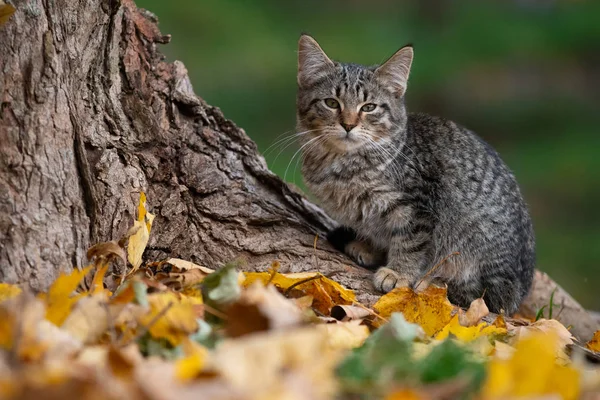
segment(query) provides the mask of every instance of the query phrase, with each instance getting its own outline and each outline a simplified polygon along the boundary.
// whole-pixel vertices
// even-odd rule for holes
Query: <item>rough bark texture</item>
[[[121,238],[133,220],[140,191],[147,191],[151,211],[157,214],[146,257],[155,260],[170,256],[184,258],[213,268],[240,257],[247,259],[246,269],[264,270],[277,258],[285,271],[319,270],[357,292],[360,300],[370,305],[378,296],[371,285],[369,272],[352,264],[345,256],[336,252],[321,238],[314,249],[315,235],[322,234],[334,225],[331,219],[268,170],[254,143],[218,110],[195,95],[182,63],[166,63],[156,46],[169,40],[158,31],[153,14],[137,9],[132,0],[42,1],[14,1],[17,11],[0,30],[0,240],[0,281],[24,284],[38,291],[48,286],[61,270],[85,263],[85,252],[91,243]]]

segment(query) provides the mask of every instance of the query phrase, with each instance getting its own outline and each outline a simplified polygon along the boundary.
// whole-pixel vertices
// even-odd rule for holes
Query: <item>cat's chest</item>
[[[385,212],[393,202],[402,196],[401,191],[381,175],[373,173],[371,174],[360,174],[346,180],[328,180],[319,184],[308,185],[310,189],[318,198],[324,209],[335,219],[340,223],[349,226],[366,234],[373,231],[380,231],[385,229]]]

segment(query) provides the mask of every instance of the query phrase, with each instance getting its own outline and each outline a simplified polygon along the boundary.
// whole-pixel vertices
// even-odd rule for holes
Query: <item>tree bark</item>
[[[92,243],[121,238],[133,221],[140,192],[145,190],[151,210],[156,216],[145,258],[152,261],[175,256],[214,268],[239,257],[246,259],[245,269],[266,270],[274,259],[280,261],[283,272],[318,270],[356,291],[360,301],[370,305],[379,297],[370,282],[370,272],[353,264],[346,256],[335,251],[322,237],[335,224],[322,211],[268,170],[266,163],[244,131],[194,94],[187,72],[181,62],[166,63],[156,47],[170,40],[161,34],[151,13],[137,8],[132,0],[90,0],[83,2],[64,0],[19,1],[13,2],[18,11],[0,29],[0,139],[0,281],[24,285],[38,291],[46,288],[61,271],[85,264],[85,252]]]

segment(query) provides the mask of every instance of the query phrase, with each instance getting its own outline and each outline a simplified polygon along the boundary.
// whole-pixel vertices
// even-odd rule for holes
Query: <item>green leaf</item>
[[[390,322],[374,332],[370,336],[361,347],[354,350],[339,366],[336,371],[338,376],[342,382],[342,386],[349,392],[379,391],[383,392],[392,384],[400,380],[414,380],[418,377],[416,373],[415,364],[412,354],[413,348],[413,341],[417,336],[420,328],[416,325],[407,322],[401,313],[393,313]]]
[[[222,268],[206,276],[201,285],[202,298],[204,299],[204,303],[210,308],[221,311],[222,306],[236,301],[241,296],[241,288],[238,282],[238,276],[237,267],[238,263],[228,263]],[[209,322],[216,323],[221,322],[218,316],[208,313],[206,320]]]
[[[425,384],[432,383],[437,383],[457,378],[465,380],[466,384],[466,392],[472,392],[478,390],[485,378],[485,367],[483,361],[476,359],[474,354],[464,345],[459,345],[455,340],[447,339],[432,349],[430,353],[419,362],[420,377],[420,381]]]

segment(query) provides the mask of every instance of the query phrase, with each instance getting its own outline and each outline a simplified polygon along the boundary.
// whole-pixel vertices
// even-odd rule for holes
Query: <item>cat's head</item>
[[[403,101],[413,57],[413,50],[411,46],[405,46],[399,50],[382,65],[374,67],[339,63],[331,60],[312,37],[303,34],[299,41],[298,68],[298,87],[297,108],[298,130],[303,136],[303,142],[312,139],[316,146],[340,153],[351,152],[364,146],[372,146],[389,142],[394,135],[403,134],[406,123],[406,113]]]

